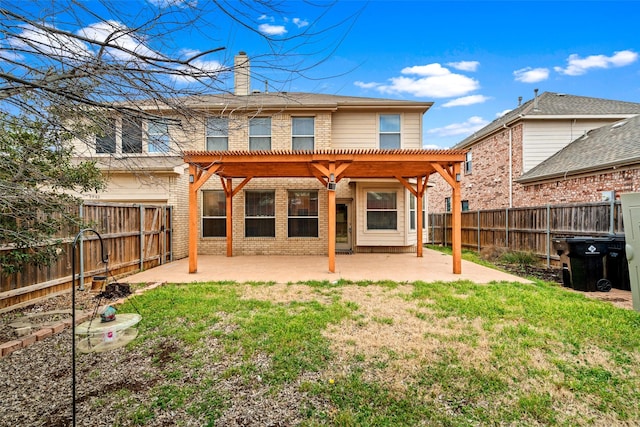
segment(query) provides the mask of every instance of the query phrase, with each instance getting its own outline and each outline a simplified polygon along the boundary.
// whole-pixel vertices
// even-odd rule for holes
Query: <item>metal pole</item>
[[[73,427],[76,427],[76,333],[75,335],[76,323],[75,296],[76,263],[75,258],[76,247],[78,240],[80,240],[84,232],[91,231],[97,235],[101,246],[101,254],[102,262],[106,264],[108,263],[108,255],[105,256],[104,247],[104,243],[100,234],[93,229],[87,228],[79,231],[72,244],[72,278],[71,282],[72,294],[72,372],[72,423]]]
[[[84,285],[85,281],[84,272],[84,249],[83,236],[81,235],[79,240],[80,244],[79,254],[80,258],[80,267],[79,265],[80,273],[80,283],[79,290],[84,291]],[[79,215],[81,222],[83,218],[83,209],[84,203],[81,203],[79,207]]]
[[[505,229],[505,243],[507,250],[509,247],[509,208],[506,208],[506,212]]]
[[[139,251],[140,261],[139,266],[140,270],[144,270],[144,239],[145,241],[144,232],[145,225],[144,222],[144,206],[140,204],[139,209],[140,222],[139,239],[140,237]]]
[[[614,221],[615,211],[615,199],[613,196],[610,201],[610,223],[609,232],[611,235],[615,234],[615,225]]]

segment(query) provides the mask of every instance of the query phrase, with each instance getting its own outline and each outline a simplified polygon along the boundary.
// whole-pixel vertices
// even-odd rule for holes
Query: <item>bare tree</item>
[[[0,0],[0,128],[6,138],[3,150],[13,150],[14,157],[22,154],[16,143],[37,137],[40,141],[31,148],[42,152],[30,154],[45,157],[53,150],[68,155],[71,138],[58,138],[62,134],[81,141],[89,148],[86,152],[96,152],[96,138],[86,135],[98,135],[102,144],[109,144],[112,137],[109,122],[116,116],[123,126],[140,126],[141,121],[165,123],[167,119],[160,111],[169,111],[172,117],[191,115],[191,111],[184,107],[185,101],[196,95],[229,92],[235,53],[226,48],[233,37],[225,28],[252,33],[253,45],[248,48],[265,52],[251,57],[253,74],[278,89],[285,89],[295,80],[329,57],[348,31],[359,11],[342,19],[331,14],[336,3],[306,4],[315,15],[298,21],[295,33],[273,32],[274,27],[261,27],[264,17],[286,15],[287,2],[262,0],[254,1],[232,0],[210,1],[180,0],[143,0],[127,2],[70,0]],[[28,200],[36,200],[39,192],[45,195],[55,184],[44,174],[39,174],[42,184],[30,187],[10,174],[0,175],[0,214],[11,226],[20,227],[17,221],[29,207]],[[80,163],[85,181],[73,182],[69,189],[100,187],[95,174],[95,162]],[[177,44],[174,34],[186,31],[193,38],[206,40],[209,48],[201,51]],[[13,228],[0,226],[0,243],[12,243]],[[180,156],[182,148],[178,142],[171,144],[171,155]],[[43,234],[26,246],[38,246],[51,235]],[[141,153],[132,141],[132,153]],[[20,124],[27,130],[21,133],[15,127]],[[55,161],[46,167],[55,168]],[[71,167],[69,162],[60,167]]]

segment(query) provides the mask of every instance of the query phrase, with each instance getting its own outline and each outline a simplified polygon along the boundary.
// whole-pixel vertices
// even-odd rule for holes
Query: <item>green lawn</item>
[[[294,422],[302,425],[370,426],[567,425],[640,425],[640,314],[539,281],[534,284],[498,283],[479,285],[462,281],[450,283],[339,283],[273,284],[199,283],[163,286],[135,298],[118,312],[138,311],[143,317],[138,338],[126,348],[134,363],[154,365],[146,385],[135,390],[113,390],[98,403],[117,397],[121,403],[115,425],[144,425],[182,407],[182,416],[172,418],[177,425],[215,425],[230,407],[257,406],[250,399],[266,399],[271,408],[285,405],[283,395],[294,396],[297,414]],[[104,366],[88,368],[87,376],[105,375]]]

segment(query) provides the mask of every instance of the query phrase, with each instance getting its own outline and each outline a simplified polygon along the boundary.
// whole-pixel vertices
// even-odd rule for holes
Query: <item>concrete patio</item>
[[[369,280],[373,281],[390,280],[402,282],[422,281],[426,282],[468,280],[478,283],[488,283],[494,281],[504,281],[530,283],[528,280],[462,260],[462,274],[453,274],[453,257],[433,250],[425,249],[422,259],[414,254],[365,254],[337,255],[336,260],[336,273],[328,272],[328,256],[296,256],[282,255],[248,256],[198,255],[198,271],[193,274],[188,274],[188,257],[123,278],[119,282],[134,283],[155,282],[184,283],[210,281],[234,281],[240,283],[254,281],[270,281],[278,283],[294,283],[304,281],[336,281],[342,279],[354,281]]]

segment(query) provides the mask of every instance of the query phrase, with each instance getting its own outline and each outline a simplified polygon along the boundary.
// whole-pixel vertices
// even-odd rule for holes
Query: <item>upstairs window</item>
[[[258,191],[245,191],[245,237],[275,237],[275,191],[269,190],[262,190]]]
[[[383,192],[367,191],[367,230],[397,230],[397,192]]]
[[[148,135],[149,139],[148,144],[148,149],[149,153],[165,153],[169,152],[169,141],[168,124],[165,122],[159,121],[161,122],[155,121],[157,122],[148,122]]]
[[[271,118],[252,118],[249,123],[249,151],[266,151],[271,150]]]
[[[288,237],[318,237],[318,191],[288,191]]]
[[[109,153],[116,153],[116,119],[107,119],[101,130],[101,132],[96,135],[96,153],[100,154]]]
[[[292,150],[299,151],[314,151],[314,117],[294,117],[292,120]]]
[[[379,138],[380,139],[379,144],[380,149],[397,149],[401,148],[400,118],[400,114],[380,114],[380,124],[379,129],[380,133]]]
[[[143,144],[142,143],[143,137],[142,120],[138,118],[124,118],[122,124],[122,152],[128,154],[142,153]]]
[[[470,149],[465,155],[464,170],[465,174],[471,174],[472,172],[472,152]]]
[[[202,192],[203,198],[202,229],[202,237],[226,237],[226,201],[224,191],[220,190],[207,190]]]
[[[209,151],[228,151],[228,118],[215,118],[211,117],[207,118],[206,127],[206,149]]]

